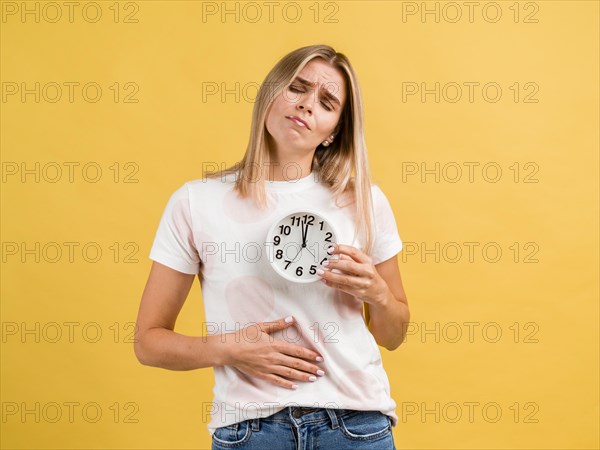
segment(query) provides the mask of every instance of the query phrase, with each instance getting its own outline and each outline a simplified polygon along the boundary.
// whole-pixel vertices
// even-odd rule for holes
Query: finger
[[[337,274],[329,272],[327,276],[323,278],[326,282],[335,287],[341,288],[345,288],[350,290],[361,289],[361,278],[346,274]]]
[[[310,363],[302,359],[296,358],[281,354],[275,362],[276,364],[287,367],[290,367],[300,372],[304,373],[305,377],[303,379],[306,381],[315,381],[309,379],[311,375],[323,376],[325,373],[320,367]]]
[[[308,382],[312,382],[316,381],[318,377],[314,374],[303,372],[288,366],[276,365],[271,368],[272,372],[277,375],[281,376],[287,379],[304,381]]]
[[[286,341],[276,341],[275,349],[281,353],[287,355],[312,361],[322,362],[324,358],[320,354],[314,351],[304,347],[290,343]]]
[[[266,333],[271,333],[285,328],[295,323],[293,316],[287,316],[289,317],[278,319],[280,320],[261,322],[257,323],[261,330]]]
[[[340,255],[344,254],[350,257],[354,260],[360,263],[370,263],[370,258],[363,252],[357,248],[353,246],[342,244],[334,244],[332,247],[335,249],[330,254],[334,255],[338,254]]]
[[[269,381],[275,385],[290,389],[298,389],[298,384],[292,381],[286,379],[274,374],[270,374],[266,375],[260,374],[259,378]]]
[[[350,259],[343,259],[345,260],[333,261],[325,261],[322,265],[330,270],[336,269],[345,273],[355,276],[359,276],[370,277],[370,272],[367,266],[363,264],[359,264],[354,261]]]
[[[356,276],[351,274],[343,273],[335,273],[330,270],[325,270],[323,274],[320,274],[321,279],[329,285],[340,288],[347,288],[351,290],[366,288],[368,281],[364,277]]]

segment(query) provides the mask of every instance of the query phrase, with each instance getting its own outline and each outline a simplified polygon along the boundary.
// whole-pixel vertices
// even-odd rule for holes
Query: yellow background
[[[37,24],[34,16],[6,15],[1,24],[1,77],[4,91],[12,86],[71,82],[100,84],[103,97],[95,104],[84,100],[78,88],[71,104],[65,87],[60,102],[8,94],[1,103],[2,191],[2,345],[1,350],[2,448],[43,448],[186,449],[211,447],[203,409],[212,399],[212,370],[179,372],[143,366],[135,359],[130,335],[151,263],[147,256],[162,212],[171,193],[187,180],[200,178],[203,162],[230,164],[241,159],[247,143],[255,88],[280,57],[299,46],[325,42],[349,56],[359,77],[364,98],[367,143],[373,177],[389,198],[406,249],[440,245],[439,261],[421,251],[400,253],[399,261],[411,311],[412,332],[396,351],[381,350],[401,421],[393,431],[398,449],[598,449],[598,376],[598,1],[542,1],[516,4],[521,16],[514,22],[514,2],[499,2],[503,17],[494,24],[481,15],[482,1],[470,23],[464,6],[462,19],[451,24],[451,10],[436,23],[434,16],[401,16],[407,2],[299,2],[303,16],[294,24],[280,14],[286,3],[281,1],[270,24],[264,3],[262,19],[252,23],[252,13],[202,18],[202,1],[138,1],[131,5],[99,1],[103,17],[94,24],[81,16],[85,1],[78,4],[71,24],[66,5],[58,22],[50,8]],[[477,82],[474,101],[420,100],[419,95],[402,99],[403,83],[424,83],[429,87],[451,83]],[[196,281],[175,327],[180,334],[201,335],[204,317],[199,285]],[[8,174],[22,163],[50,171],[55,162],[66,170],[56,182]],[[446,178],[403,176],[406,164],[447,167]],[[230,90],[240,83],[238,102],[233,95],[202,98],[203,83],[222,83]],[[484,100],[480,87],[489,82],[499,83],[503,95],[497,103]],[[86,243],[96,243],[104,251],[98,263],[87,262],[80,251]],[[9,251],[13,242],[32,250],[37,242],[48,251],[38,264],[32,254]],[[484,259],[481,249],[487,243],[497,243],[504,253],[497,263]],[[96,183],[85,181],[80,168],[95,161],[103,173]],[[494,162],[503,170],[498,182],[485,181],[480,168]],[[32,409],[39,403],[40,417],[7,414],[10,406]],[[138,87],[133,104],[122,101],[126,82]],[[524,102],[525,83],[537,85],[536,102]],[[449,180],[454,162],[465,169],[456,183]],[[64,162],[80,163],[71,184]],[[533,183],[524,182],[528,162],[537,168]],[[74,261],[70,263],[64,242],[76,242]],[[57,262],[51,262],[53,241],[64,250]],[[464,162],[479,163],[471,183]],[[54,402],[61,406],[63,418],[52,424]],[[52,343],[53,323],[58,323],[63,337]],[[465,242],[479,243],[470,262]],[[21,333],[39,324],[41,338]],[[510,87],[519,82],[520,98],[516,103]],[[68,402],[75,402],[73,423],[68,421]],[[454,263],[453,242],[464,252]],[[72,343],[65,322],[75,322]],[[119,83],[120,100],[115,103],[113,83]],[[438,405],[441,415],[420,414]],[[510,165],[521,167],[516,183]],[[103,332],[97,343],[90,342],[98,328]],[[93,423],[96,403],[103,416]],[[491,342],[498,328],[503,333],[499,342]],[[472,423],[468,416],[470,402],[475,403]],[[123,182],[135,168],[134,183]],[[494,422],[495,404],[503,414]],[[416,405],[419,413],[401,415]],[[128,13],[137,23],[123,23]],[[115,183],[114,163],[121,169]],[[463,337],[452,342],[458,328]],[[462,417],[454,422],[459,404]]]

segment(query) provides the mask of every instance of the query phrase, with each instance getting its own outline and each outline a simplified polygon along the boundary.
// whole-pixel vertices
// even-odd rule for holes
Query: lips
[[[307,128],[309,131],[310,129],[305,121],[296,116],[287,116],[285,117],[297,123],[301,126],[303,125],[306,129]],[[299,124],[303,124],[301,125]]]

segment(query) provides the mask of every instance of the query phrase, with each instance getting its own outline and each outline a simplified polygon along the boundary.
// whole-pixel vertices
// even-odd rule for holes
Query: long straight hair
[[[205,174],[206,178],[214,178],[236,173],[234,188],[242,198],[253,198],[258,208],[266,208],[267,202],[264,181],[264,168],[268,169],[269,151],[265,120],[270,107],[275,98],[288,87],[308,62],[316,58],[321,58],[342,73],[346,84],[346,101],[338,123],[338,131],[333,142],[326,147],[320,144],[315,150],[311,166],[313,175],[331,190],[337,206],[341,208],[339,201],[342,197],[351,199],[349,203],[354,205],[354,216],[356,227],[354,239],[360,234],[365,242],[364,253],[370,254],[373,241],[373,202],[371,194],[371,180],[364,134],[364,119],[362,99],[357,77],[347,57],[327,45],[313,45],[296,49],[280,59],[268,74],[259,89],[253,109],[250,135],[246,151],[242,160],[227,168]],[[256,173],[257,167],[262,173]]]

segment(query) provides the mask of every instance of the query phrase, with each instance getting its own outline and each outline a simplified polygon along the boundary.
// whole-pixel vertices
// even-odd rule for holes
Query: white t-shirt
[[[253,418],[269,416],[289,406],[300,406],[380,411],[391,417],[393,426],[397,425],[396,404],[390,394],[390,387],[377,343],[365,324],[361,301],[320,281],[306,284],[284,280],[271,266],[265,240],[270,226],[292,208],[308,208],[326,213],[339,233],[338,243],[360,247],[360,241],[354,242],[353,206],[337,208],[330,190],[312,174],[298,180],[265,182],[269,208],[262,210],[256,208],[252,199],[241,199],[233,189],[235,174],[212,179],[198,179],[187,182],[171,195],[160,221],[149,258],[185,274],[198,274],[203,261],[202,296],[205,310],[206,330],[210,335],[237,331],[252,323],[277,320],[292,315],[296,322],[286,329],[270,334],[276,339],[285,340],[311,349],[325,357],[323,362],[311,362],[325,370],[325,375],[313,382],[294,380],[298,387],[295,391],[246,374],[231,366],[214,367],[215,382],[208,429],[211,436],[216,428]],[[374,247],[370,255],[375,265],[396,255],[403,247],[388,199],[377,185],[372,185],[375,220]]]

